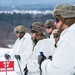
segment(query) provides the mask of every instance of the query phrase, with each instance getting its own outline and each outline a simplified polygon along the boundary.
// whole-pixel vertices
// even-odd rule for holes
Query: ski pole
[[[6,75],[7,75],[7,60],[5,61],[6,63]]]
[[[6,62],[5,60],[6,67],[5,65],[6,71],[6,75],[7,75],[7,66],[8,68],[7,64],[10,59],[10,55],[6,54],[5,55]]]
[[[22,75],[23,75],[20,64],[18,59],[16,59],[20,70],[21,74]]]

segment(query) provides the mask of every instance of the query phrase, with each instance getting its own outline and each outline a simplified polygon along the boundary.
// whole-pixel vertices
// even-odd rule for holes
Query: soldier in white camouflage
[[[43,52],[46,57],[49,58],[47,57],[53,54],[53,49],[54,47],[51,41],[48,41],[51,39],[45,39],[45,37],[43,33],[45,32],[44,24],[41,22],[34,22],[31,27],[31,35],[35,44],[31,55],[30,57],[30,61],[27,65],[28,72],[28,75],[40,75],[41,74],[41,70],[39,65],[38,62],[38,55],[41,53],[39,52]],[[25,75],[27,74],[27,72],[25,72]]]
[[[29,60],[29,58],[28,58],[30,55],[33,49],[33,42],[31,38],[31,35],[27,32],[27,28],[22,25],[18,25],[20,26],[16,26],[14,29],[15,34],[17,38],[17,40],[16,40],[14,45],[13,52],[9,53],[9,55],[7,54],[6,53],[5,58],[9,57],[10,55],[11,59],[15,60],[14,61],[14,70],[16,73],[16,75],[23,75],[24,72],[23,71],[26,65]],[[18,61],[18,62],[17,63],[17,61]]]
[[[53,15],[56,19],[56,22],[55,23],[57,27],[60,31],[61,33],[60,38],[57,44],[58,46],[55,50],[54,54],[53,55],[52,61],[51,61],[48,59],[43,62],[42,61],[41,69],[42,67],[42,72],[44,72],[44,75],[75,75],[75,6],[70,4],[62,4],[58,5],[55,9],[54,7],[53,13]]]

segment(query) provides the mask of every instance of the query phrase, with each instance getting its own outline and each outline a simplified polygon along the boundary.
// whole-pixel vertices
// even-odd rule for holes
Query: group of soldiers
[[[75,75],[75,44],[74,46],[75,40],[75,11],[75,7],[74,5],[66,4],[61,4],[54,8],[53,13],[52,13],[55,18],[55,21],[51,19],[47,20],[46,20],[44,24],[41,22],[34,22],[30,27],[30,33],[28,33],[26,27],[25,27],[22,25],[20,25],[14,28],[15,35],[16,35],[18,39],[16,41],[13,50],[13,52],[8,54],[5,54],[5,58],[8,60],[10,59],[8,58],[14,59],[15,63],[14,68],[15,66],[15,69],[16,75]],[[19,60],[19,64],[18,65],[17,60]]]

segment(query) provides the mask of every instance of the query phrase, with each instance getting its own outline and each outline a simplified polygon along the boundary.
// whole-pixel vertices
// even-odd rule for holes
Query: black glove
[[[17,60],[21,60],[21,59],[20,55],[15,55],[15,57]]]
[[[5,55],[5,59],[9,60],[11,58],[10,55],[6,54]]]
[[[52,60],[52,56],[49,56],[48,59]]]
[[[26,67],[24,69],[24,75],[28,75],[28,73],[27,64]]]
[[[41,65],[41,63],[47,58],[40,55],[38,57],[38,64]]]

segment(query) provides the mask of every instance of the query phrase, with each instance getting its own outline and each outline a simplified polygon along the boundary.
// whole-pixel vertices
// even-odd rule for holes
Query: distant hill
[[[47,10],[46,12],[42,11],[37,11],[31,10],[30,13],[22,14],[22,13],[18,11],[20,13],[16,13],[17,11],[14,13],[13,14],[9,13],[1,13],[1,10],[0,13],[0,47],[8,47],[9,43],[10,45],[14,44],[14,43],[16,39],[14,32],[14,27],[20,25],[24,25],[28,30],[29,31],[30,31],[30,27],[32,23],[37,22],[43,22],[43,23],[48,19],[53,19],[55,18],[51,15],[53,14],[50,14]],[[6,10],[5,12],[7,12]]]

